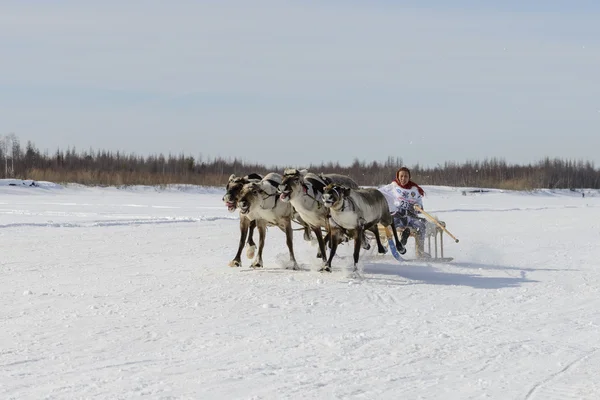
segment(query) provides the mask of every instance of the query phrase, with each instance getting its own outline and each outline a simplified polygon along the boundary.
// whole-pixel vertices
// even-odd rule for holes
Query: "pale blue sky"
[[[191,156],[238,158],[267,165],[298,166],[330,161],[348,164],[354,159],[384,161],[388,156],[401,157],[409,165],[430,165],[498,157],[512,163],[533,163],[547,156],[592,161],[600,167],[600,5],[598,1],[340,1],[59,1],[20,1],[4,1],[0,21],[0,135],[13,132],[22,140],[32,140],[40,150],[73,147],[151,154],[184,153]]]

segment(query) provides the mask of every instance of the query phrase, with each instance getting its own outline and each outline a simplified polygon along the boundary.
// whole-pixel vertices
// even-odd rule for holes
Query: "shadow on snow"
[[[459,262],[453,261],[452,264],[455,267],[469,269],[494,270],[499,270],[522,271],[526,272],[545,271],[579,271],[576,269],[568,269],[546,268],[523,267],[519,267],[496,265],[479,263],[465,262]]]
[[[518,277],[488,277],[475,274],[462,274],[442,271],[426,263],[417,265],[369,264],[365,265],[363,273],[375,275],[385,275],[396,276],[408,279],[412,281],[417,281],[422,283],[434,285],[459,286],[466,286],[481,289],[494,289],[518,287],[525,283],[534,283],[539,281],[528,279],[524,276]],[[368,277],[369,281],[382,279],[375,277]]]

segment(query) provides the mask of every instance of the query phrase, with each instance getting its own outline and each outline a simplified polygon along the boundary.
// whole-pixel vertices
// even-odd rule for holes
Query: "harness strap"
[[[315,196],[317,192],[312,184],[311,183],[311,187],[313,194],[314,195],[309,194],[309,186],[305,183],[304,179],[301,183],[303,189],[303,193],[308,197],[312,199],[315,202],[317,202],[317,208],[320,209],[322,205],[319,201]]]
[[[325,186],[327,186],[325,182],[320,179],[316,179],[316,177],[307,177],[306,176],[305,181],[311,184],[315,193],[318,191],[322,193]]]
[[[352,207],[351,211],[352,211],[356,212],[357,210],[356,204],[353,198],[349,196],[347,198],[348,202]]]
[[[325,187],[326,186],[330,184],[333,183],[333,180],[330,178],[326,176],[322,173],[319,176],[321,180],[325,183]]]
[[[263,201],[264,201],[270,198],[271,197],[275,197],[274,199],[274,203],[271,209],[273,209],[275,208],[277,204],[277,199],[278,201],[279,197],[277,193],[269,194],[263,191],[262,191],[265,195],[267,195],[262,197]],[[262,207],[260,208],[267,209],[263,207]]]
[[[245,177],[247,181],[258,181],[262,179],[263,178],[260,174],[256,173],[251,173]]]
[[[269,183],[272,186],[277,189],[279,185],[279,182],[276,181],[271,179],[266,179],[265,181]]]

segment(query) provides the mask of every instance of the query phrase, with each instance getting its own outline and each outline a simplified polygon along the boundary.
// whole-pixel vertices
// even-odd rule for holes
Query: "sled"
[[[394,239],[391,226],[387,228],[381,225],[378,225],[380,237],[387,238],[388,246],[394,257],[399,261],[412,261],[435,262],[449,262],[453,260],[453,257],[446,257],[444,254],[444,241],[445,223],[441,221],[434,223],[430,221],[426,221],[426,228],[425,251],[432,257],[408,259],[400,256],[395,247]],[[413,237],[415,245],[415,255],[417,252],[416,230],[410,229],[410,234],[409,239]],[[400,237],[404,228],[398,228],[397,231],[398,237]]]

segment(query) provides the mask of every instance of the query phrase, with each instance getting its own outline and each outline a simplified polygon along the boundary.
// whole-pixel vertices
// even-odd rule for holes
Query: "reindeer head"
[[[281,184],[278,186],[277,190],[280,195],[280,199],[285,202],[289,202],[290,197],[294,190],[301,186],[303,177],[307,170],[300,170],[291,168],[289,169],[285,169],[283,175]]]
[[[350,195],[350,189],[344,186],[331,183],[324,187],[322,198],[323,203],[325,207],[333,207],[342,202],[343,202],[344,198]]]
[[[240,214],[247,214],[255,203],[256,205],[260,199],[259,197],[264,191],[259,183],[255,182],[251,182],[244,185],[240,191],[238,205],[240,209]]]
[[[226,203],[229,212],[233,212],[236,208],[239,200],[241,191],[244,185],[251,182],[257,182],[263,178],[259,175],[254,173],[253,174],[247,175],[243,177],[238,177],[233,174],[230,176],[228,182],[226,186],[226,194],[224,195],[222,200]]]

